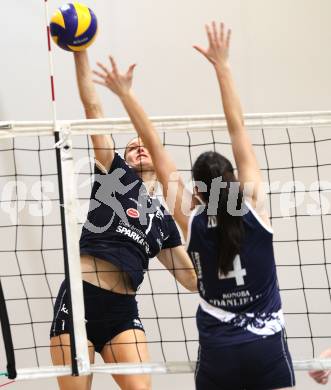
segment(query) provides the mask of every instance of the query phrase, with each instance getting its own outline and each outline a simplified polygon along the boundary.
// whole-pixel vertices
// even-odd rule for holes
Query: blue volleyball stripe
[[[78,23],[78,22],[76,10],[73,5],[74,4],[69,4],[69,7],[64,11],[62,11],[66,27],[65,32],[64,30],[62,37],[59,39],[61,40],[63,44],[67,44],[73,41],[77,29]]]
[[[91,22],[89,27],[85,33],[80,35],[79,37],[75,38],[73,42],[70,46],[78,47],[82,45],[84,45],[89,41],[91,40],[91,36],[92,37],[96,34],[97,30],[97,20],[93,12],[94,11],[89,10],[91,15]]]
[[[56,23],[50,23],[50,31],[52,36],[59,36],[63,30],[63,28],[59,25]]]
[[[50,26],[50,30],[52,37],[58,37],[57,41],[56,42],[58,46],[65,50],[70,50],[67,46],[65,42],[66,42],[64,37],[66,36],[65,29],[64,29],[59,25],[56,23],[51,23]]]
[[[56,41],[59,46],[63,48],[61,44],[61,37],[63,36],[64,30],[61,26],[56,23],[51,23],[50,26],[50,32],[52,37],[58,37],[57,41]]]

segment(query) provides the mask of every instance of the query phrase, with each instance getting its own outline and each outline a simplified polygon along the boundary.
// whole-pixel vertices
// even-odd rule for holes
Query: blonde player
[[[196,290],[197,282],[193,266],[181,242],[180,236],[174,221],[160,202],[154,195],[156,177],[150,153],[138,138],[129,141],[125,154],[126,162],[117,154],[110,136],[102,135],[93,135],[92,140],[96,161],[94,182],[91,195],[90,207],[80,240],[80,248],[83,278],[86,326],[91,362],[94,362],[95,352],[99,353],[105,363],[134,362],[145,362],[149,360],[147,342],[142,322],[140,321],[135,293],[142,282],[150,259],[156,256],[184,287],[192,291]],[[71,364],[69,308],[68,310],[66,283],[61,286],[55,305],[53,323],[51,329],[51,353],[54,365]],[[103,118],[103,111],[92,81],[87,52],[75,53],[75,62],[79,92],[87,118]],[[115,380],[122,390],[149,390],[151,386],[150,377],[146,375],[114,375]],[[92,377],[62,377],[58,379],[60,390],[87,390],[91,388]]]

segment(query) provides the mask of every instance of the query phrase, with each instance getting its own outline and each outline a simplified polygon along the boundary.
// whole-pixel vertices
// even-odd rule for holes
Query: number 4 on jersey
[[[233,271],[230,271],[226,276],[222,274],[221,274],[220,270],[218,275],[219,279],[228,279],[235,278],[237,286],[241,286],[245,284],[244,277],[245,275],[246,277],[246,269],[241,267],[241,260],[239,255],[237,255],[234,260],[233,265]]]

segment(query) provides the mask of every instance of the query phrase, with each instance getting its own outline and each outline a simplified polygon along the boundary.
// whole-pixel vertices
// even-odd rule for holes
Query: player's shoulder
[[[190,215],[190,219],[194,220],[195,221],[203,221],[207,219],[208,218],[208,214],[207,212],[208,208],[206,204],[197,204],[193,209]]]
[[[192,229],[193,225],[196,228],[202,229],[206,229],[208,226],[208,217],[207,208],[205,204],[200,204],[195,206],[190,215],[189,220],[189,225]]]
[[[125,169],[126,170],[132,170],[133,172],[133,169],[125,160],[119,153],[115,152],[111,167],[110,166],[110,171],[116,168],[120,167]]]
[[[267,218],[263,218],[261,215],[253,206],[248,200],[245,200],[243,210],[243,218],[246,224],[252,226],[259,229],[260,230],[269,234],[273,235],[273,230],[269,222],[268,224],[265,219],[269,220],[267,216]]]
[[[138,176],[135,171],[133,167],[132,167],[116,152],[114,152],[114,156],[109,166],[109,167],[104,166],[101,162],[96,159],[95,162],[95,173],[98,174],[110,174],[118,169],[123,169],[123,170],[131,175]]]

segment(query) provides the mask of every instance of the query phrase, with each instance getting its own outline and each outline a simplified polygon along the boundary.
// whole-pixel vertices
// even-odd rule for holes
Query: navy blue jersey
[[[80,252],[109,261],[131,276],[133,289],[137,289],[143,278],[144,271],[148,269],[149,258],[156,256],[162,249],[171,248],[181,245],[181,239],[175,223],[158,199],[149,195],[143,182],[134,170],[128,166],[116,152],[112,164],[107,174],[103,173],[96,165],[95,170],[95,179],[92,189],[89,212],[81,233],[80,244]]]
[[[261,219],[249,204],[245,202],[243,219],[244,227],[244,238],[240,254],[235,257],[232,270],[226,276],[220,273],[218,260],[220,251],[216,217],[208,216],[204,205],[198,206],[193,212],[190,219],[189,234],[187,245],[188,253],[197,271],[199,292],[201,297],[200,307],[202,311],[198,316],[198,327],[202,338],[208,338],[210,332],[217,323],[219,336],[224,346],[253,340],[282,331],[284,322],[282,312],[273,249],[273,236],[271,228],[265,225]]]

